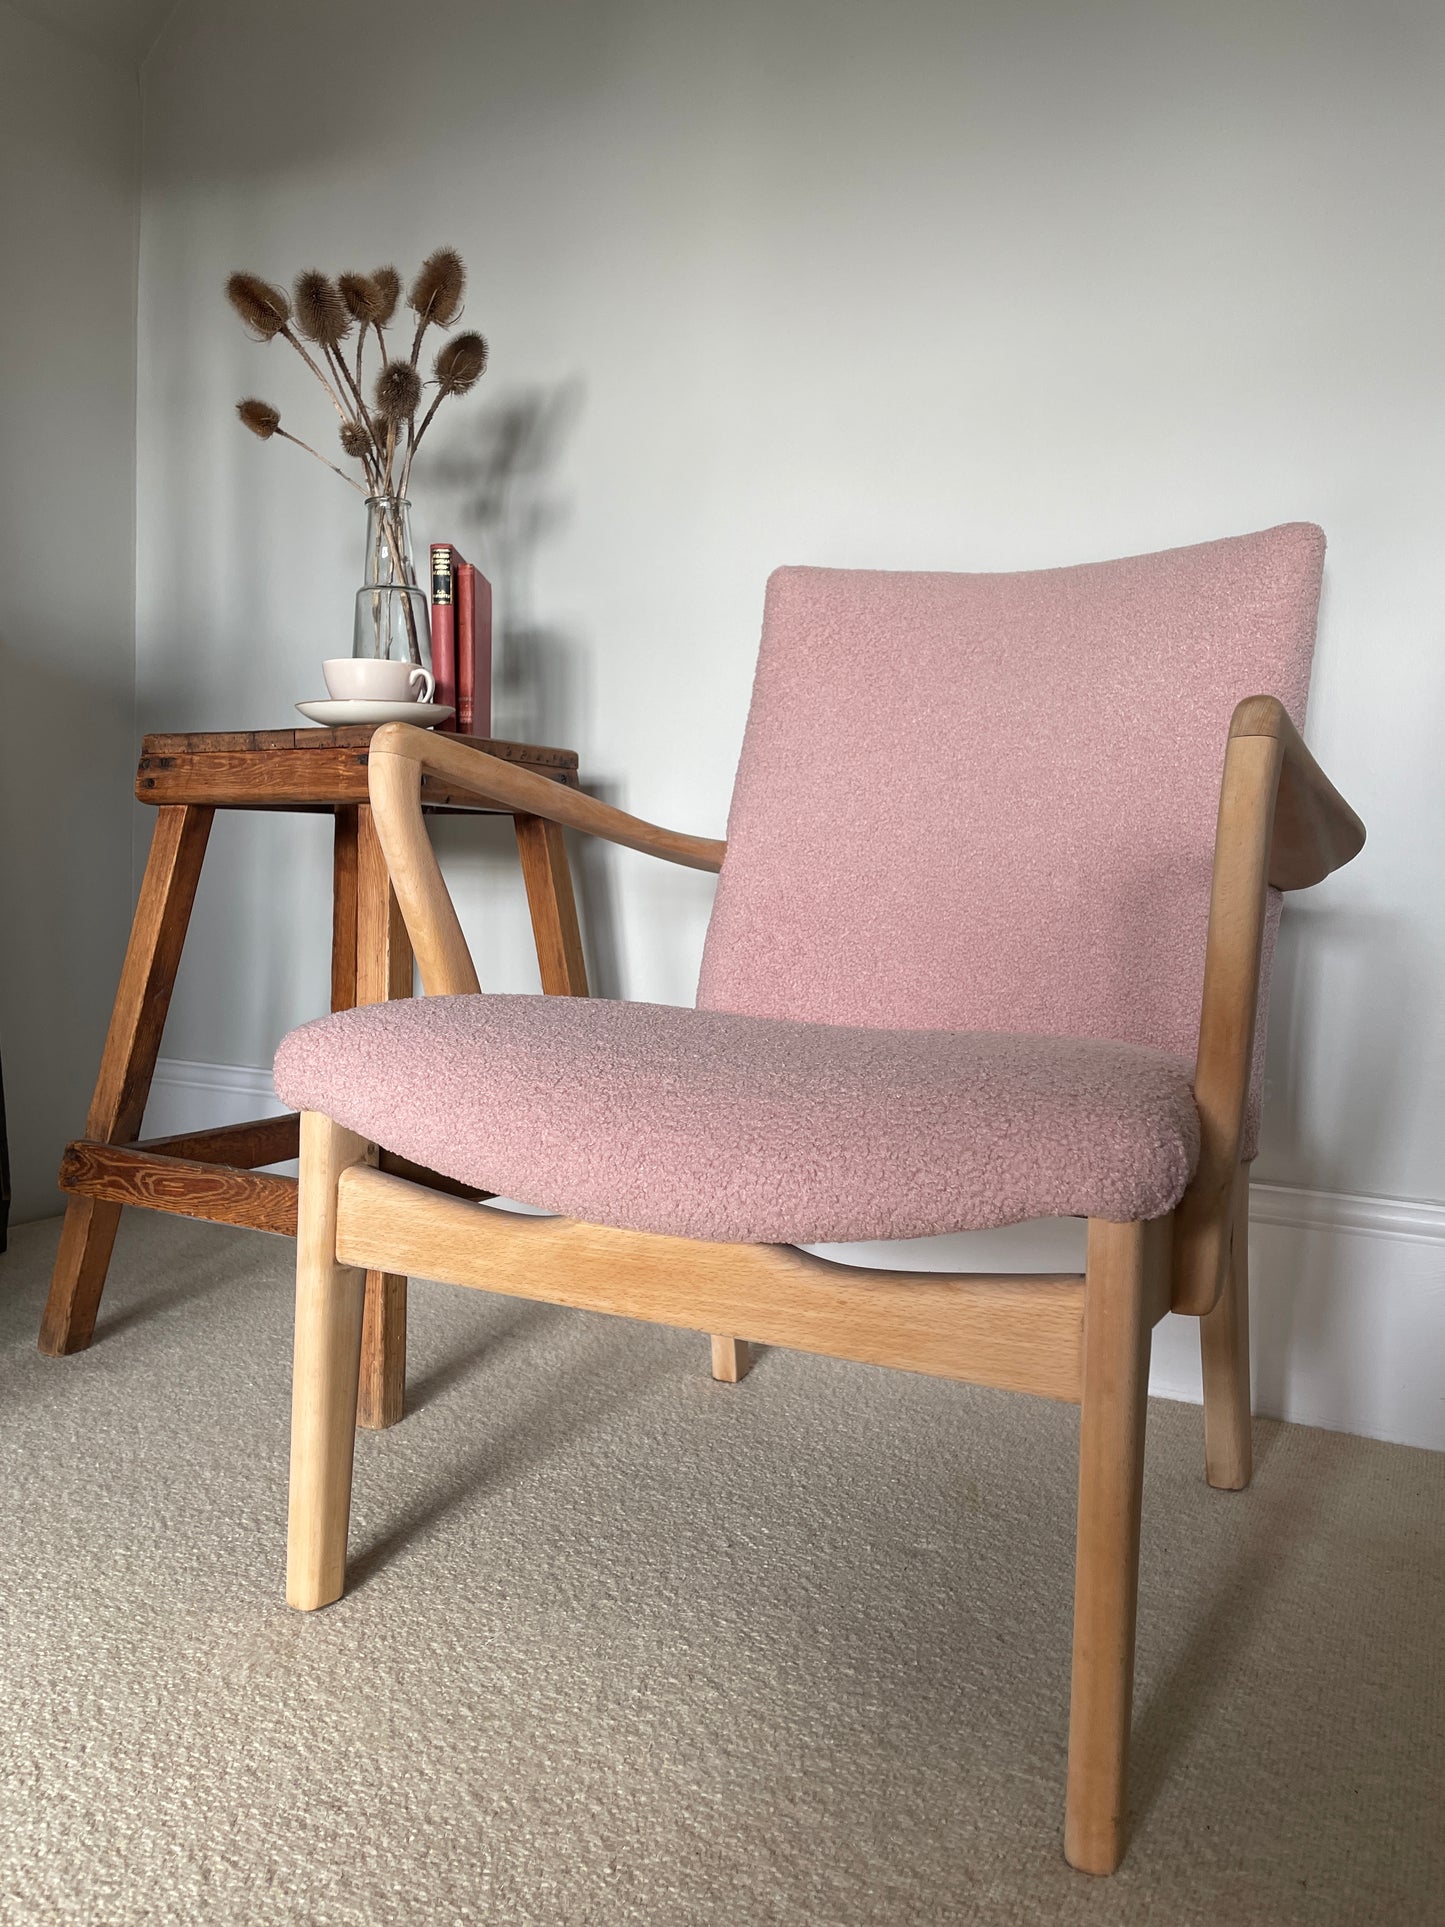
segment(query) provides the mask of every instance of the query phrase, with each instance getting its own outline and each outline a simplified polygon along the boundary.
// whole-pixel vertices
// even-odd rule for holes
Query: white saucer
[[[351,700],[318,700],[295,704],[298,711],[313,722],[330,727],[402,722],[430,728],[455,714],[452,706],[434,703]]]

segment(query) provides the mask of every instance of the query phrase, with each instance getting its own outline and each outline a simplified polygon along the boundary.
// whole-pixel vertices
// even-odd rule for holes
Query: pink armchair
[[[1201,1317],[1208,1482],[1239,1489],[1250,1476],[1246,1186],[1257,1137],[1265,998],[1282,890],[1309,886],[1358,853],[1365,831],[1300,742],[1324,545],[1317,528],[1288,524],[1259,534],[1106,564],[994,577],[784,568],[769,583],[761,656],[725,844],[664,831],[442,737],[395,725],[376,734],[369,768],[374,815],[428,995],[336,1014],[291,1034],[276,1059],[277,1088],[303,1115],[288,1600],[308,1611],[339,1598],[344,1581],[364,1269],[407,1273],[712,1332],[715,1375],[741,1377],[750,1339],[1072,1400],[1082,1404],[1066,1853],[1076,1868],[1108,1873],[1123,1854],[1150,1329],[1169,1307]],[[423,772],[538,817],[721,875],[693,1011],[593,999],[482,995],[420,813]],[[796,1245],[953,1232],[1066,1213],[1089,1219],[1085,1274],[1039,1277],[883,1273],[823,1263]],[[463,1184],[558,1214],[525,1220],[373,1168],[375,1145]],[[551,830],[550,855],[566,882],[560,829]]]

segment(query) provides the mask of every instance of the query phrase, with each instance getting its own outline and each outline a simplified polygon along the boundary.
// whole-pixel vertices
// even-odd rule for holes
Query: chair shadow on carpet
[[[107,1291],[101,1302],[92,1343],[99,1346],[183,1307],[189,1308],[222,1294],[234,1295],[238,1281],[225,1260],[215,1238],[215,1227],[201,1221],[186,1224],[171,1220],[178,1230],[178,1249],[167,1251],[165,1271],[148,1274],[143,1292],[138,1292],[134,1270],[138,1255],[131,1242],[136,1233],[125,1214],[118,1236]],[[162,1283],[176,1269],[181,1273],[180,1279]],[[285,1290],[290,1293],[289,1270]]]
[[[1260,1510],[1242,1553],[1229,1571],[1220,1573],[1208,1600],[1200,1599],[1185,1645],[1137,1715],[1133,1738],[1134,1776],[1132,1806],[1135,1824],[1143,1822],[1169,1778],[1183,1745],[1201,1723],[1211,1703],[1227,1693],[1229,1662],[1247,1648],[1253,1632],[1271,1614],[1273,1597],[1291,1576],[1291,1551],[1311,1544],[1318,1507],[1302,1492],[1299,1506],[1291,1511],[1287,1536],[1282,1537],[1278,1513]],[[1273,1453],[1280,1431],[1279,1424],[1254,1422],[1254,1464],[1256,1477]],[[1249,1489],[1239,1493],[1210,1493],[1210,1501],[1249,1506]],[[1146,1552],[1141,1581],[1147,1587],[1147,1502],[1145,1516]]]
[[[488,1429],[486,1440],[464,1458],[437,1464],[438,1485],[429,1497],[389,1523],[379,1535],[357,1545],[347,1561],[347,1594],[359,1591],[411,1544],[425,1536],[449,1514],[511,1484],[605,1425],[611,1418],[650,1397],[659,1378],[673,1375],[680,1368],[669,1355],[636,1344],[634,1324],[616,1319],[617,1330],[603,1349],[593,1339],[569,1365],[552,1372],[525,1411],[512,1400],[477,1401],[477,1426]],[[577,1313],[541,1303],[523,1300],[505,1324],[491,1327],[483,1338],[422,1374],[408,1391],[408,1414],[415,1416],[470,1379],[503,1366],[509,1352],[550,1339]],[[370,1449],[385,1452],[388,1433],[360,1435],[374,1442]]]
[[[514,1300],[508,1318],[491,1323],[483,1337],[413,1377],[409,1375],[406,1386],[405,1407],[408,1418],[421,1412],[450,1390],[502,1362],[529,1338],[556,1323],[553,1308],[540,1301]]]

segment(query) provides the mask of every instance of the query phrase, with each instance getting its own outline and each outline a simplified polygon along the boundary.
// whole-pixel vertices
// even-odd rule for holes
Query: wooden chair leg
[[[365,1288],[363,1272],[337,1263],[335,1252],[337,1187],[342,1170],[366,1157],[366,1142],[319,1114],[303,1113],[301,1123],[287,1583],[288,1604],[308,1612],[336,1601],[343,1591],[354,1448]]]
[[[133,1143],[140,1130],[213,817],[210,807],[168,804],[159,808],[84,1136],[103,1143]],[[69,1202],[38,1343],[41,1352],[55,1357],[83,1349],[91,1342],[121,1207],[74,1195]]]
[[[737,1384],[748,1373],[753,1363],[752,1349],[746,1341],[713,1335],[710,1340],[712,1377],[719,1382]]]
[[[1091,1219],[1088,1230],[1072,1680],[1065,1841],[1066,1858],[1078,1870],[1109,1874],[1118,1866],[1125,1845],[1146,1402],[1151,1328],[1168,1292],[1169,1221],[1121,1224]]]
[[[368,805],[357,808],[354,860],[347,849],[351,828],[337,816],[336,879],[345,888],[344,871],[352,861],[355,867],[356,945],[355,1002],[362,1005],[408,997],[412,994],[412,951]],[[404,1413],[405,1381],[407,1282],[404,1276],[370,1271],[366,1278],[366,1313],[363,1331],[357,1423],[365,1429],[384,1429],[399,1422]],[[333,996],[338,990],[338,973],[333,966]],[[334,930],[344,912],[334,912]]]
[[[1230,1259],[1224,1288],[1216,1305],[1200,1322],[1203,1381],[1206,1475],[1209,1486],[1225,1490],[1242,1490],[1249,1484],[1252,1472],[1248,1241],[1249,1229],[1249,1170],[1242,1166],[1236,1190]]]

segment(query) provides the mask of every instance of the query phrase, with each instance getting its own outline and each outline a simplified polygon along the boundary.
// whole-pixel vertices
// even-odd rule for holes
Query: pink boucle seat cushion
[[[1001,1225],[1037,1216],[1083,1214],[1124,1221],[1161,1215],[1177,1204],[1196,1165],[1199,1130],[1187,1059],[1145,1046],[1091,1039],[827,1025],[643,1004],[517,995],[477,995],[396,1002],[337,1013],[289,1034],[276,1057],[276,1089],[290,1106],[321,1112],[394,1152],[488,1191],[595,1223],[711,1240],[798,1243],[910,1237]]]

